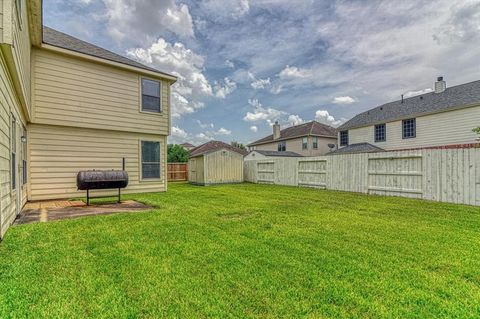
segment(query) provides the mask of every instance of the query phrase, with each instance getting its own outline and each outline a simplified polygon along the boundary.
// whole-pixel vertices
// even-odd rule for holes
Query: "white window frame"
[[[141,113],[145,113],[157,115],[161,115],[163,114],[162,95],[162,81],[159,80],[146,77],[139,77],[139,105],[139,109]],[[143,108],[143,82],[144,80],[153,82],[157,82],[159,85],[159,111],[150,110],[146,109]]]
[[[139,181],[142,182],[156,182],[163,181],[163,177],[162,164],[163,163],[162,150],[163,145],[162,141],[158,140],[141,139],[143,140],[139,140],[139,162],[138,160],[139,166]],[[159,145],[159,177],[148,178],[144,178],[143,175],[143,167],[144,161],[143,163],[142,148],[142,142],[151,142],[158,143]]]

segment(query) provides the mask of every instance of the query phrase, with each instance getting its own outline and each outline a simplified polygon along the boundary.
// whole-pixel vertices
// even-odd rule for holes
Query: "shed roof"
[[[272,157],[303,157],[302,155],[294,152],[288,151],[278,151],[260,150],[254,150],[251,152],[257,152],[265,156]]]
[[[280,138],[274,140],[272,134],[249,144],[251,146],[268,143],[295,138],[306,136],[317,136],[336,137],[336,129],[332,127],[325,124],[320,123],[316,121],[311,121],[306,123],[286,128],[280,131]]]
[[[405,99],[387,103],[357,115],[339,127],[338,130],[344,130],[387,122],[434,113],[462,108],[471,105],[480,104],[480,80],[475,81],[451,87],[440,93],[433,92],[420,95]]]
[[[208,142],[203,144],[192,149],[190,153],[190,157],[196,157],[222,149],[226,149],[240,154],[244,156],[248,153],[247,151],[230,145],[226,143],[219,141],[210,141]]]
[[[92,44],[51,28],[44,26],[43,29],[43,43],[68,50],[77,52],[115,62],[139,68],[171,77],[175,77],[175,76],[147,66],[128,58]]]
[[[192,148],[196,147],[192,144],[187,142],[183,143],[181,143],[180,146],[184,147],[188,147]]]
[[[386,150],[368,143],[357,143],[355,144],[351,144],[333,151],[327,154],[328,155],[332,154],[333,155],[347,154],[358,153],[366,153],[381,152]]]

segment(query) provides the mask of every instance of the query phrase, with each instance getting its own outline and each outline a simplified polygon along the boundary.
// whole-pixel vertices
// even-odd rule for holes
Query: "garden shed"
[[[243,158],[247,153],[244,149],[237,148],[220,141],[210,141],[191,150],[188,166],[189,168],[189,182],[193,184],[206,185],[232,183],[240,183],[244,181],[243,170]]]

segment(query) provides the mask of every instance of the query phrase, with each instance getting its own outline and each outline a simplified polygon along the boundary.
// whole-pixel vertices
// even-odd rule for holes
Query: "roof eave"
[[[76,51],[63,48],[52,45],[46,43],[42,43],[40,47],[46,50],[64,55],[72,56],[78,58],[92,62],[103,64],[110,66],[145,75],[156,78],[160,78],[171,82],[171,85],[177,81],[177,77],[173,75],[161,72],[160,71],[156,72],[141,68],[110,60],[83,53]]]
[[[246,145],[249,147],[249,146],[253,146],[267,144],[273,143],[275,142],[289,140],[298,138],[311,136],[328,138],[332,138],[336,139],[338,137],[335,135],[327,135],[309,134],[301,134],[303,135],[299,135],[291,137],[285,138],[281,138],[273,140],[261,142],[254,142]]]

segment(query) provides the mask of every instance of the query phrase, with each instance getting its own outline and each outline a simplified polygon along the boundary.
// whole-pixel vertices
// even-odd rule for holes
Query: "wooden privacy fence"
[[[168,181],[187,181],[188,179],[188,164],[186,163],[168,163],[167,166],[167,175]]]
[[[431,149],[374,153],[335,155],[304,158],[282,158],[258,160],[248,160],[244,162],[244,169],[245,181],[249,182],[311,187],[335,190],[426,199],[436,201],[480,205],[480,148],[466,148],[462,149]]]

